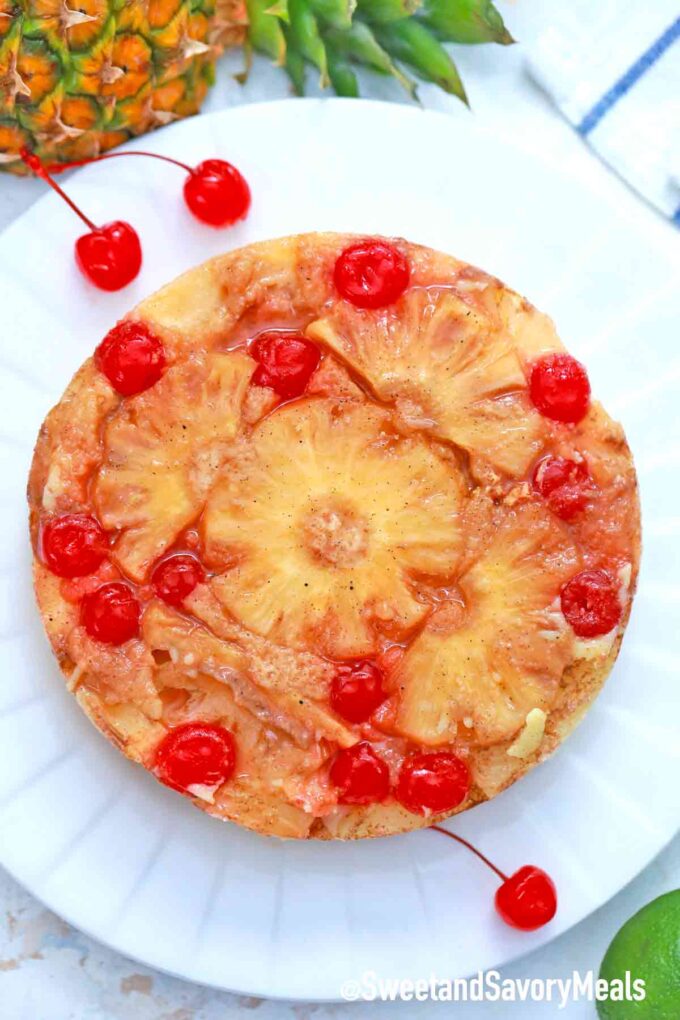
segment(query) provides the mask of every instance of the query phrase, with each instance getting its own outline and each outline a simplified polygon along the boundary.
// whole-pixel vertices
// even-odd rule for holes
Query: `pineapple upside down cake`
[[[618,651],[635,587],[640,545],[636,476],[623,431],[591,397],[586,369],[565,351],[550,320],[494,278],[449,256],[396,239],[310,234],[250,246],[211,260],[144,301],[110,331],[78,372],[41,430],[28,483],[36,592],[45,627],[70,689],[95,725],[131,759],[211,813],[266,834],[300,838],[359,838],[412,830],[491,798],[554,750],[579,720],[605,680]]]

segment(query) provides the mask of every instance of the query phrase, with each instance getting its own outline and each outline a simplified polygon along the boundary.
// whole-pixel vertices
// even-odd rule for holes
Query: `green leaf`
[[[304,59],[300,53],[293,48],[290,39],[287,39],[287,44],[285,60],[285,69],[292,84],[294,92],[298,95],[304,95],[305,91],[305,82],[306,72]]]
[[[252,46],[259,52],[267,56],[280,66],[285,62],[286,48],[286,42],[279,17],[271,13],[271,8],[268,0],[246,0],[249,23],[249,40]]]
[[[359,21],[354,21],[350,29],[334,31],[328,34],[329,45],[333,46],[338,53],[357,63],[371,68],[385,75],[393,76],[406,90],[412,98],[416,98],[416,91],[414,82],[396,66],[387,52],[382,48],[373,32],[369,26]]]
[[[514,39],[505,27],[502,17],[491,0],[424,0],[421,15],[423,19],[439,38],[446,41],[468,44],[476,44],[493,42],[505,45],[513,43]]]
[[[357,98],[359,94],[359,89],[357,77],[347,61],[343,60],[331,47],[327,46],[328,68],[332,87],[338,96]]]
[[[467,106],[468,102],[464,87],[454,62],[441,44],[425,26],[416,20],[405,20],[374,27],[377,40],[393,58],[408,65],[424,80],[435,83],[445,91],[459,97]]]
[[[377,23],[387,23],[412,16],[422,4],[423,0],[358,0],[358,10],[362,18],[370,24]]]
[[[289,23],[288,0],[276,0],[271,5],[266,7],[267,13],[271,15],[275,16],[285,23]]]
[[[309,0],[309,5],[312,11],[322,23],[331,27],[342,28],[350,27],[355,10],[357,0]]]
[[[301,55],[304,59],[317,67],[320,73],[320,87],[326,87],[329,83],[327,59],[324,43],[321,36],[316,18],[304,0],[289,0],[290,26],[288,36],[289,45]]]

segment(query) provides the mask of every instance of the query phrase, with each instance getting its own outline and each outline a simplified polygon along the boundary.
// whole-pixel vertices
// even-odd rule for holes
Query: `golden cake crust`
[[[265,834],[299,838],[361,838],[407,831],[446,816],[416,816],[393,799],[368,806],[336,806],[327,766],[335,750],[369,738],[395,771],[408,750],[453,749],[468,762],[473,784],[459,811],[495,796],[555,750],[579,721],[610,673],[622,640],[637,579],[640,545],[637,481],[623,431],[595,401],[580,424],[565,426],[539,417],[527,396],[527,369],[538,356],[563,349],[550,320],[494,278],[449,256],[393,238],[412,266],[410,289],[391,310],[362,311],[337,298],[332,266],[353,235],[310,234],[258,244],[211,259],[143,301],[125,318],[146,323],[163,342],[169,365],[159,384],[134,397],[121,398],[89,357],[45,420],[37,441],[28,486],[35,589],[45,628],[69,688],[95,725],[129,758],[151,769],[155,747],[172,726],[195,718],[220,723],[235,732],[240,753],[235,777],[196,806]],[[299,328],[318,344],[324,355],[303,399],[281,407],[272,391],[251,382],[255,366],[244,343],[265,328]],[[110,558],[92,577],[63,581],[40,560],[40,524],[56,514],[92,512],[115,537]],[[603,638],[577,639],[555,614],[559,585],[575,572],[605,563],[621,579],[621,624]],[[585,456],[597,489],[589,514],[573,523],[555,520],[530,487],[531,468],[545,454]],[[80,627],[79,598],[99,584],[121,577],[137,586],[143,606],[140,636],[117,648],[97,643]],[[362,728],[341,719],[328,704],[334,662],[367,656],[389,663],[389,706]],[[164,605],[149,586],[150,568],[190,531],[209,572],[180,610]],[[472,648],[468,672],[442,696],[466,640]],[[292,532],[280,513],[277,494],[285,485],[300,528]],[[447,346],[453,322],[467,357],[452,363]],[[304,452],[281,471],[280,457],[296,437]],[[308,563],[313,597],[292,585]],[[341,490],[353,442],[350,497]],[[429,676],[421,680],[423,663],[442,663]],[[422,508],[428,507],[427,541],[422,540]],[[352,595],[337,581],[352,571]],[[374,515],[354,512],[375,499]],[[257,536],[265,534],[271,548],[257,548]],[[308,510],[305,492],[321,493]],[[259,498],[256,518],[247,494]],[[477,687],[479,672],[495,676]]]

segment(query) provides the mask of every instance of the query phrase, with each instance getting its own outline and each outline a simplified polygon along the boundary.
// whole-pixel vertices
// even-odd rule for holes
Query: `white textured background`
[[[92,941],[52,915],[0,870],[0,1020],[267,1020],[332,1020],[380,1020],[388,1015],[399,1020],[454,1016],[460,1020],[506,1017],[532,1019],[559,1016],[574,1020],[596,1017],[593,1004],[573,1003],[560,1012],[555,1004],[372,1004],[334,1005],[284,1004],[212,991],[161,975],[123,958]],[[495,125],[520,132],[526,144],[535,144],[537,153],[548,150],[567,168],[587,182],[611,179],[611,189],[621,188],[558,115],[524,72],[525,49],[551,21],[551,13],[564,0],[519,1],[499,4],[514,35],[523,42],[506,50],[494,47],[459,49],[457,56],[476,118],[492,129]],[[680,839],[676,839],[636,880],[607,905],[555,942],[503,971],[503,977],[568,977],[573,970],[597,970],[607,945],[624,920],[657,895],[680,886]],[[242,64],[236,54],[223,61],[217,82],[205,110],[289,94],[284,75],[258,60],[247,86],[239,87],[230,77]],[[0,177],[0,228],[8,224],[45,191],[41,182]],[[455,131],[456,118],[471,116],[460,104],[427,87],[420,89],[424,105],[452,113],[451,130]],[[366,76],[363,93],[374,98],[402,98],[392,83]],[[310,962],[314,965],[317,948],[310,945]],[[585,861],[590,848],[583,847]]]

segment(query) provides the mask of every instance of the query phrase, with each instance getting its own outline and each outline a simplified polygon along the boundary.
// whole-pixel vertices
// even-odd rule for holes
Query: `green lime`
[[[599,976],[609,982],[609,998],[596,1004],[600,1020],[678,1020],[680,1016],[680,889],[661,896],[644,907],[623,926],[613,940],[604,957]],[[644,982],[645,998],[639,998],[640,986],[635,985],[635,980]]]

